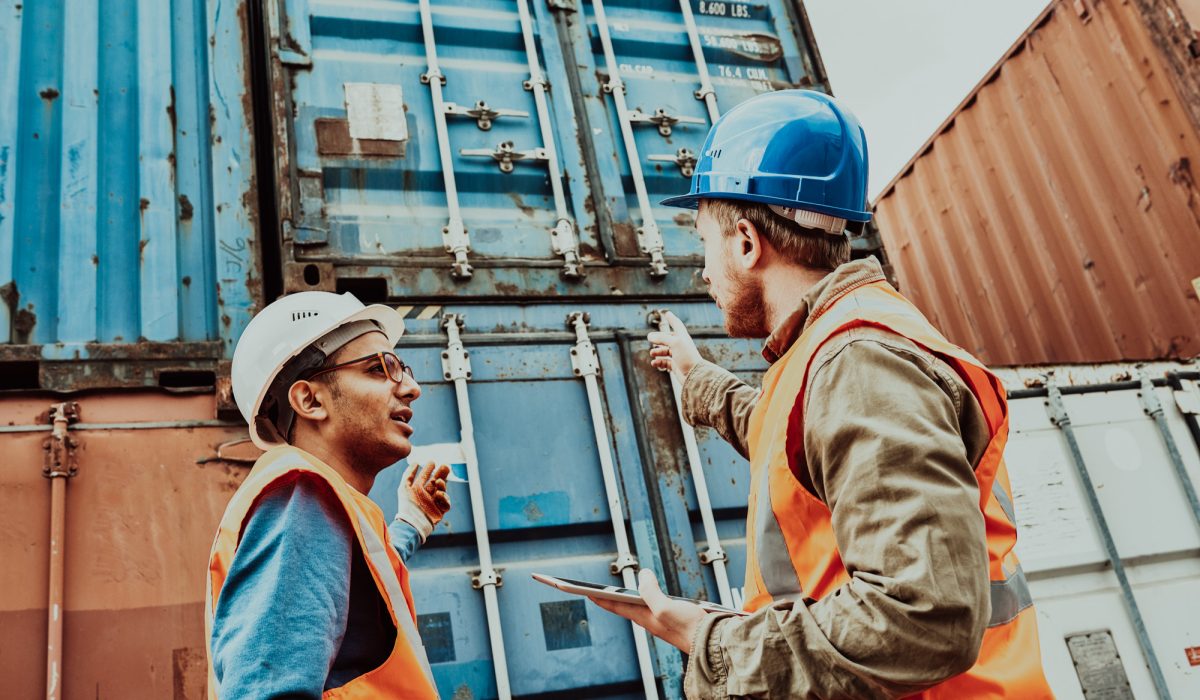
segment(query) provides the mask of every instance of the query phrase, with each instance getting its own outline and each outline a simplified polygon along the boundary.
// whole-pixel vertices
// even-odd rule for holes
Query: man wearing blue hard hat
[[[1015,556],[1016,522],[1003,452],[1008,432],[1007,398],[999,380],[970,354],[946,340],[915,307],[889,285],[876,259],[851,261],[848,230],[867,223],[867,139],[856,117],[834,99],[817,91],[789,90],[754,97],[724,114],[709,133],[688,194],[668,199],[663,204],[698,210],[696,226],[705,246],[705,280],[732,337],[766,338],[763,355],[771,365],[757,390],[701,357],[682,322],[668,313],[671,332],[650,333],[652,363],[683,381],[683,411],[689,423],[712,427],[751,463],[744,598],[749,617],[707,613],[696,605],[665,597],[650,571],[642,571],[641,588],[649,608],[597,600],[598,604],[633,620],[690,655],[684,686],[690,698],[1052,697],[1041,668],[1036,619],[1025,578]]]

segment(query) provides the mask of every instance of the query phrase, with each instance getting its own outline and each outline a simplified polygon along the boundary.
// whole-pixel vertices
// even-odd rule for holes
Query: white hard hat
[[[289,362],[332,331],[348,324],[364,321],[376,325],[393,346],[404,332],[403,317],[396,311],[384,305],[366,306],[348,292],[340,295],[328,292],[308,291],[283,297],[268,305],[251,320],[242,334],[235,349],[231,372],[233,394],[239,410],[250,426],[250,435],[254,443],[264,450],[282,444],[286,438],[273,430],[265,430],[256,419],[272,384]]]

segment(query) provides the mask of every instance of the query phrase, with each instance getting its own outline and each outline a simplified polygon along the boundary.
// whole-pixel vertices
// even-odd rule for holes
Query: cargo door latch
[[[697,160],[695,152],[687,148],[680,148],[674,155],[666,154],[658,154],[648,155],[647,159],[651,161],[666,162],[673,162],[679,167],[680,173],[684,178],[689,178],[693,175]]]
[[[530,160],[535,161],[548,161],[548,156],[544,148],[537,148],[524,151],[515,149],[512,141],[504,141],[492,149],[460,149],[460,155],[475,157],[492,157],[498,164],[500,170],[504,173],[511,173],[514,169],[513,162]]]
[[[444,103],[444,110],[447,115],[472,118],[476,120],[478,128],[485,131],[490,130],[495,119],[502,117],[514,117],[529,118],[529,113],[525,111],[489,107],[485,101],[476,101],[474,108],[468,108],[453,102]]]
[[[704,119],[671,114],[662,108],[657,108],[654,114],[648,114],[635,109],[627,113],[627,118],[631,124],[652,124],[657,125],[659,133],[665,137],[670,136],[674,125],[681,123],[703,125],[708,124]]]

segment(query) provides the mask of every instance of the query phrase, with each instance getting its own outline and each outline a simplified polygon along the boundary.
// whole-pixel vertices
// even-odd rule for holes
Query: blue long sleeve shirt
[[[248,519],[216,605],[211,643],[215,673],[221,698],[319,698],[324,690],[338,687],[384,663],[394,646],[396,631],[361,552],[347,514],[327,484],[315,477],[302,475],[263,492]],[[415,527],[396,519],[389,526],[389,535],[401,559],[406,561],[421,544]]]

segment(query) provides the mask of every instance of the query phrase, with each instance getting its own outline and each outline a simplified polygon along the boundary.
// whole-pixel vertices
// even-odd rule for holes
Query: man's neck
[[[365,495],[369,493],[373,485],[374,475],[368,475],[352,467],[350,460],[329,447],[328,443],[312,436],[296,434],[294,438],[293,446],[310,454],[323,462],[339,474],[352,488]]]
[[[797,265],[772,265],[763,272],[763,295],[766,308],[768,325],[772,333],[779,328],[798,308],[801,298],[815,285],[828,275],[828,271],[818,270]]]

